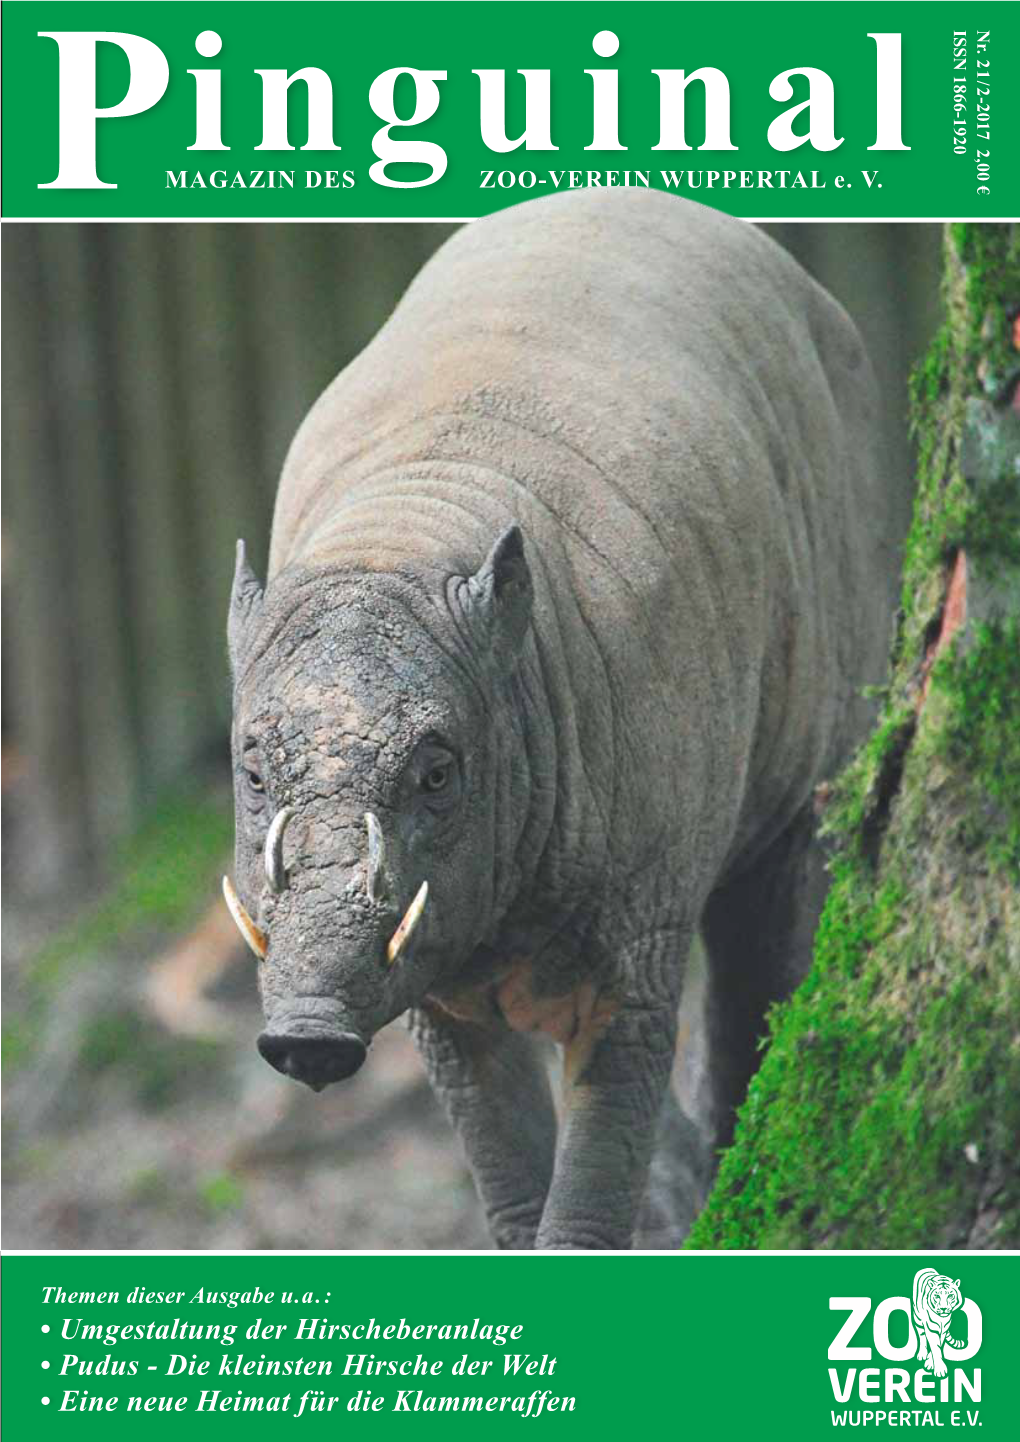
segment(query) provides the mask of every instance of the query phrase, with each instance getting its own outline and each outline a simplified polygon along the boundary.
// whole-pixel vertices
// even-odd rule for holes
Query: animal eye
[[[264,783],[259,773],[246,768],[245,773],[247,782],[250,789],[257,794],[262,794],[265,789]]]
[[[448,784],[450,773],[449,763],[438,763],[431,766],[422,779],[422,789],[428,793],[434,794],[443,790]]]

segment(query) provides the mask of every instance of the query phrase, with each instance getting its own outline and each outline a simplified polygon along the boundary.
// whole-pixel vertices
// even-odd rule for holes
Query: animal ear
[[[237,541],[235,570],[228,614],[227,635],[231,666],[236,669],[245,632],[251,619],[260,609],[263,599],[263,588],[247,561],[244,540]]]
[[[494,654],[502,660],[513,660],[519,652],[530,622],[533,593],[532,578],[524,551],[524,541],[520,527],[514,522],[498,536],[481,568],[467,581],[466,606],[470,621],[485,637]]]

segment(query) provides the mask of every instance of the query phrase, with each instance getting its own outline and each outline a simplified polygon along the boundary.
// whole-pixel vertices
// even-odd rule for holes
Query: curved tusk
[[[428,882],[424,881],[388,944],[387,951],[387,962],[393,964],[412,935],[424,912],[428,895]]]
[[[274,815],[267,834],[264,851],[264,864],[267,881],[273,894],[279,894],[288,887],[288,875],[283,863],[283,838],[286,828],[294,813],[291,807],[284,807]]]
[[[223,879],[223,895],[231,915],[247,944],[259,960],[264,960],[268,950],[268,938],[254,923],[241,902],[229,877],[225,875]]]
[[[381,826],[376,816],[372,813],[365,813],[365,819],[368,835],[368,854],[367,887],[369,899],[373,902],[380,902],[385,894],[384,870],[386,854],[385,842]]]

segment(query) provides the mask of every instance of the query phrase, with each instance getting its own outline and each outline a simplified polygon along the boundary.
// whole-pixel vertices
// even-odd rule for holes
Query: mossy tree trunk
[[[833,840],[832,887],[817,935],[813,971],[792,999],[772,1014],[768,1049],[740,1116],[736,1138],[688,1244],[695,1247],[814,1248],[1010,1247],[1020,1245],[1020,359],[1020,227],[952,225],[945,238],[947,320],[913,385],[920,458],[914,522],[906,548],[902,615],[879,725],[873,737],[835,786],[826,807],[825,829]]]

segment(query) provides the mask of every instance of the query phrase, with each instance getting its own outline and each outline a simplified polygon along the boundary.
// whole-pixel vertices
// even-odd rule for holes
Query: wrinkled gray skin
[[[238,892],[270,942],[259,971],[267,1029],[259,1044],[272,1064],[316,1087],[355,1070],[375,1032],[407,1010],[433,1083],[463,1139],[495,1240],[503,1247],[600,1249],[676,1243],[751,1073],[764,1008],[803,975],[824,886],[813,834],[812,791],[839,767],[868,721],[860,690],[884,674],[906,505],[876,460],[877,406],[870,369],[852,322],[784,252],[747,224],[657,193],[592,190],[526,204],[462,229],[424,269],[377,338],[328,388],[298,432],[279,487],[267,589],[240,563],[231,607]],[[684,1118],[669,1089],[679,999],[693,933],[700,926],[707,946],[710,1099],[703,1117]],[[289,884],[277,897],[266,885],[261,853],[270,817],[284,804],[295,810],[284,844]],[[385,944],[425,878],[430,902],[408,950],[390,967]],[[388,850],[382,897],[368,897],[365,811],[378,815]],[[537,1031],[563,1044],[565,1097],[557,1124]]]

